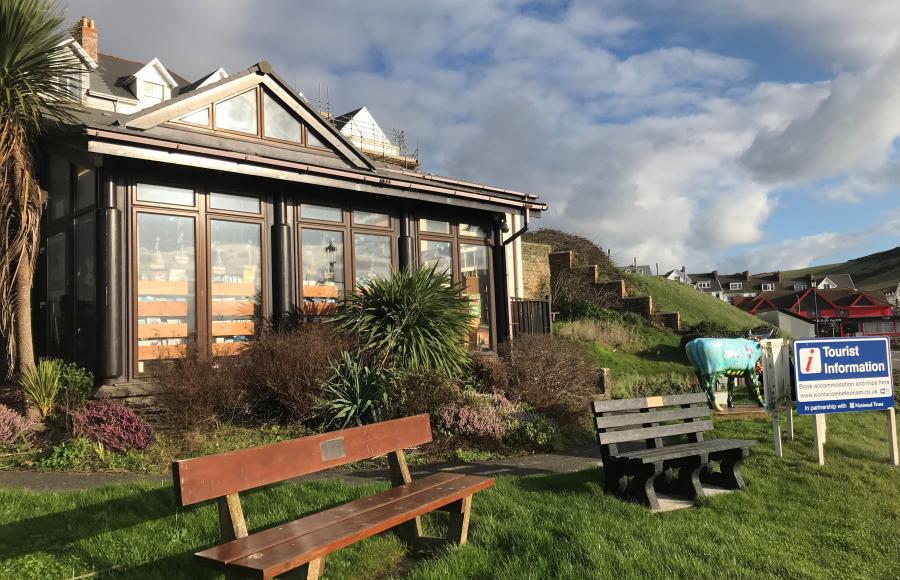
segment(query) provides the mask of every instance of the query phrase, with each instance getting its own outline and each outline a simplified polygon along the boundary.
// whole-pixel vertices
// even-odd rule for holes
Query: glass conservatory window
[[[301,124],[297,121],[292,113],[285,109],[283,105],[277,101],[265,92],[263,97],[264,105],[264,132],[265,136],[277,139],[302,143],[302,129]]]
[[[390,216],[387,214],[373,212],[358,210],[354,210],[352,214],[353,225],[360,225],[387,228],[391,226]]]
[[[48,162],[49,184],[48,189],[49,199],[48,208],[49,220],[53,220],[66,215],[69,213],[70,193],[70,183],[71,179],[70,170],[70,165],[68,161],[53,155],[49,155]]]
[[[464,236],[469,236],[483,238],[487,237],[487,231],[482,227],[477,225],[460,223],[459,226],[459,235]]]
[[[146,202],[170,204],[188,206],[194,206],[194,191],[190,189],[177,188],[151,184],[142,184],[137,184],[137,189],[136,200]]]
[[[251,90],[221,102],[215,105],[215,122],[217,128],[252,134],[256,134],[258,126],[257,119],[257,95],[256,90]]]
[[[450,223],[446,221],[423,219],[419,219],[419,227],[420,231],[424,232],[440,234],[450,234]]]
[[[301,258],[303,310],[306,315],[320,316],[333,313],[344,291],[344,242],[343,233],[338,231],[303,228],[301,234]]]
[[[137,213],[137,348],[138,372],[152,371],[159,368],[159,361],[184,356],[190,340],[196,336],[196,304],[195,299],[196,277],[194,233],[194,218],[190,217],[145,213]]]
[[[308,129],[307,130],[307,145],[313,147],[326,148],[326,146],[323,142],[315,133]]]
[[[390,276],[392,263],[391,258],[391,237],[384,235],[362,234],[354,234],[354,271],[356,284],[363,283],[376,277],[384,278]]]
[[[487,246],[468,244],[460,244],[460,271],[464,285],[464,294],[468,299],[470,313],[473,317],[471,329],[467,334],[466,341],[470,349],[478,351],[491,351],[490,288],[490,281],[488,265],[488,250]]]
[[[210,192],[210,208],[215,209],[229,211],[260,214],[260,200],[254,197],[244,196],[214,192]]]
[[[324,221],[343,222],[343,213],[340,208],[308,204],[301,204],[300,209],[300,218],[307,219]]]
[[[259,224],[236,222],[214,219],[210,221],[211,279],[211,325],[212,351],[214,355],[233,355],[241,351],[256,333],[255,315],[261,302],[261,228]]]
[[[420,257],[422,265],[428,267],[433,265],[437,265],[436,272],[445,272],[449,274],[452,272],[452,246],[450,241],[420,240]]]
[[[193,112],[178,119],[181,121],[205,127],[209,125],[209,107]]]

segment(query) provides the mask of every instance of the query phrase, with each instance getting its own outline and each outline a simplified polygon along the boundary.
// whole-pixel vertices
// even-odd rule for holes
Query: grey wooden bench
[[[703,433],[713,428],[705,392],[679,395],[616,400],[592,400],[598,444],[601,448],[606,492],[623,498],[640,502],[655,510],[659,509],[657,490],[695,498],[704,496],[702,482],[732,489],[743,489],[745,485],[740,469],[741,462],[749,455],[749,449],[756,441],[727,439],[704,440]],[[712,462],[719,463],[719,471],[714,471]]]

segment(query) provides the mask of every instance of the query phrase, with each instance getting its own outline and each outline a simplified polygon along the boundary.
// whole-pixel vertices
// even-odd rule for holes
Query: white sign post
[[[776,456],[781,458],[783,454],[780,416],[783,411],[787,418],[787,435],[789,440],[793,440],[793,411],[791,399],[790,371],[789,360],[789,347],[783,339],[766,339],[761,341],[763,370],[763,383],[766,407],[772,413],[773,439]]]
[[[891,464],[898,465],[896,418],[894,406],[894,393],[889,340],[884,337],[857,337],[798,340],[794,342],[795,377],[797,390],[797,409],[799,415],[814,415],[814,436],[819,464],[824,464],[824,446],[826,442],[825,414],[848,412],[881,411],[887,413],[889,456]]]

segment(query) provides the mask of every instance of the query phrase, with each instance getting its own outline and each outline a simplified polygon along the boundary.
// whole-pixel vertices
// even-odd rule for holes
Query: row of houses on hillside
[[[707,273],[690,274],[691,283],[699,290],[724,301],[734,302],[736,298],[754,297],[765,292],[801,292],[814,287],[820,290],[839,289],[857,289],[849,274],[831,274],[819,275],[805,274],[801,276],[787,276],[780,272],[752,274],[748,271],[730,274],[720,274],[717,270]]]

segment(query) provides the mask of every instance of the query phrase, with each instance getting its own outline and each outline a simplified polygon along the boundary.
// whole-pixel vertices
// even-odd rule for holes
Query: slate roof
[[[98,53],[98,68],[90,72],[90,90],[122,98],[135,100],[138,98],[124,85],[127,80],[147,64],[106,54]],[[168,72],[180,87],[192,84],[187,79],[167,68]]]

